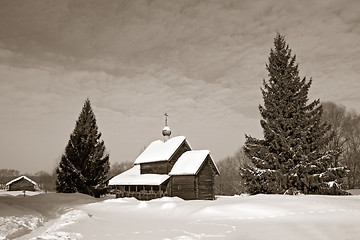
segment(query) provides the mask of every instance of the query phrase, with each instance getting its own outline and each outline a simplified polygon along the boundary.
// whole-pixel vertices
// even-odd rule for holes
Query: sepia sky
[[[20,0],[0,0],[0,168],[10,168],[32,173],[42,170],[51,171],[55,168],[64,149],[86,98],[90,98],[98,125],[112,162],[134,161],[143,148],[153,140],[162,139],[161,131],[164,125],[164,112],[169,114],[168,122],[174,136],[185,135],[193,149],[209,149],[215,161],[233,154],[244,142],[244,134],[262,137],[258,107],[262,102],[261,90],[262,80],[267,78],[265,67],[277,31],[284,36],[297,57],[301,77],[314,78],[310,91],[310,100],[332,101],[360,113],[360,0],[322,0],[318,1],[302,0],[291,1],[285,0],[242,1],[222,0],[197,1],[193,0],[113,1],[78,0],[72,1]]]

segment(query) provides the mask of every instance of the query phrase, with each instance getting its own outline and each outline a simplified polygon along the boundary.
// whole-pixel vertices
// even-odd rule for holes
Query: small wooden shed
[[[180,197],[186,200],[192,200],[196,199],[201,200],[213,200],[215,196],[214,189],[214,176],[219,175],[219,171],[216,166],[210,155],[210,152],[207,150],[194,150],[192,151],[188,151],[181,155],[181,156],[175,164],[169,174],[171,176],[170,187],[171,190],[170,195]]]
[[[34,191],[38,189],[37,187],[37,183],[25,176],[21,176],[15,179],[14,179],[6,184],[6,186],[8,189],[8,191]]]

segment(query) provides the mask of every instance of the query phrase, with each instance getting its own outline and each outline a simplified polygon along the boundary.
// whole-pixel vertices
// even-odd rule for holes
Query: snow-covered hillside
[[[19,197],[0,197],[0,216],[2,220],[0,230],[0,239],[10,239],[30,231],[37,226],[32,232],[16,239],[108,239],[187,239],[284,239],[358,239],[360,235],[360,229],[357,225],[360,221],[360,196],[292,196],[270,195],[220,197],[213,201],[184,201],[178,198],[165,198],[148,201],[140,201],[131,198],[121,199],[103,199],[99,201],[80,194],[42,194],[37,196]],[[14,224],[16,217],[22,218],[26,224],[35,223],[29,227],[27,231],[19,228],[17,233],[10,229],[19,225]]]

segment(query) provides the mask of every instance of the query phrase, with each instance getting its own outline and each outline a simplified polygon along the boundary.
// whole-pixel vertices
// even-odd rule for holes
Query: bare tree
[[[347,164],[349,171],[348,178],[348,182],[349,188],[360,188],[360,117],[356,112],[352,112],[347,114],[344,124],[344,131],[346,138],[346,145],[344,149],[344,154],[343,156],[346,164]]]
[[[20,172],[18,170],[10,169],[0,169],[0,189],[3,188],[5,188],[6,183],[7,183],[15,178],[20,176]]]
[[[52,192],[55,191],[55,187],[56,175],[54,172],[52,173],[51,174],[45,171],[39,171],[33,175],[29,175],[29,177],[35,181],[38,185],[38,186],[41,190],[46,191]]]
[[[125,161],[127,162],[116,162],[111,164],[110,169],[108,175],[111,178],[129,169],[133,166],[133,163],[129,161]]]
[[[328,144],[333,146],[330,147],[342,149],[346,141],[346,138],[344,130],[344,124],[346,117],[346,109],[344,106],[338,105],[332,102],[327,102],[323,103],[323,117],[322,115],[323,120],[328,122],[331,126],[333,136],[332,141]]]
[[[360,188],[360,115],[353,111],[351,112],[347,111],[345,107],[331,102],[323,103],[323,121],[328,122],[331,126],[333,136],[332,141],[328,144],[329,149],[338,149],[340,154],[337,157],[340,163],[348,168],[348,174],[346,183],[348,188]],[[339,167],[335,165],[334,167]]]
[[[243,167],[247,164],[250,164],[250,160],[244,155],[243,147],[242,147],[236,151],[233,156],[230,156],[217,162],[217,166],[219,169],[221,176],[217,177],[216,184],[216,193],[219,194],[229,195],[240,194],[245,192],[245,188],[244,181],[240,174],[239,169]]]

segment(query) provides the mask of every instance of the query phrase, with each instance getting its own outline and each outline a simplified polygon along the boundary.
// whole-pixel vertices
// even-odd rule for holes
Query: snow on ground
[[[56,222],[61,222],[61,226],[70,219],[75,218],[74,215],[66,215],[73,210],[75,206],[87,203],[99,201],[99,200],[83,194],[63,194],[36,192],[26,191],[25,194],[21,191],[6,191],[0,190],[0,239],[13,239],[29,233],[31,234],[43,226],[47,226],[48,220],[56,220]]]
[[[0,190],[0,196],[24,196],[24,192],[22,191],[14,191]],[[40,194],[41,194],[45,193],[41,191],[25,191],[25,196],[32,196]]]
[[[104,239],[108,240],[115,239],[150,239],[171,240],[206,239],[242,239],[246,240],[255,239],[285,239],[289,240],[306,239],[332,239],[336,240],[349,239],[360,239],[360,229],[357,225],[360,221],[360,196],[303,196],[266,195],[248,196],[220,197],[214,201],[187,201],[177,198],[164,198],[147,201],[139,201],[133,198],[96,200],[88,198],[80,194],[41,194],[37,199],[33,199],[23,216],[33,216],[35,221],[42,217],[53,220],[39,223],[44,225],[17,239],[21,240],[30,239],[36,240],[45,239]],[[4,219],[10,219],[14,216],[20,216],[22,204],[17,203]],[[38,210],[35,201],[45,205],[45,209],[37,215]],[[51,215],[45,211],[55,211],[58,216],[54,218],[45,217]],[[0,212],[4,200],[0,196]],[[53,208],[54,204],[63,206],[57,209]],[[9,231],[9,228],[2,228],[0,231]],[[46,204],[46,200],[52,202]],[[10,216],[10,212],[14,213]]]
[[[0,239],[11,239],[25,234],[28,233],[42,225],[44,221],[44,218],[38,216],[32,215],[23,215],[25,216],[17,217],[19,216],[0,217]]]
[[[24,211],[24,207],[20,206],[18,208],[6,203],[13,202],[15,196],[24,196],[24,192],[20,191],[12,191],[0,190],[0,196],[2,196],[0,203],[0,239],[11,239],[28,233],[42,225],[45,220],[45,218],[35,211],[31,210]],[[35,196],[43,192],[38,192],[26,191],[25,196]]]

